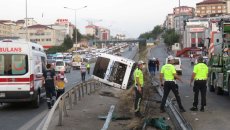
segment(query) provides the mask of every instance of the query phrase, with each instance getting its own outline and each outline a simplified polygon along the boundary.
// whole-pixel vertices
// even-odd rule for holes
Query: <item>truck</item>
[[[72,66],[73,70],[76,69],[80,69],[81,64],[83,61],[83,59],[80,54],[75,54],[72,58]]]
[[[229,55],[230,39],[230,21],[220,20],[218,24],[217,25],[219,26],[219,30],[215,31],[211,31],[210,40],[210,45],[209,49],[211,50],[210,55],[209,54],[210,58],[208,65],[209,68],[208,81],[207,80],[209,90],[212,92],[214,92],[219,95],[224,93],[228,93],[226,94],[230,95],[230,59]]]

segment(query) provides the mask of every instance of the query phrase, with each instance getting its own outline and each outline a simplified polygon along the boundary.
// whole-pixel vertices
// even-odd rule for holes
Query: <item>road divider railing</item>
[[[69,116],[67,110],[71,110],[73,107],[73,105],[76,105],[78,101],[80,101],[85,95],[89,95],[90,94],[96,90],[96,86],[100,86],[103,84],[98,81],[91,79],[85,82],[77,83],[77,85],[73,87],[58,98],[52,108],[48,113],[45,118],[44,118],[36,129],[39,130],[48,130],[49,126],[51,123],[52,119],[54,116],[55,112],[58,112],[58,124],[56,124],[60,126],[63,125],[63,118]]]

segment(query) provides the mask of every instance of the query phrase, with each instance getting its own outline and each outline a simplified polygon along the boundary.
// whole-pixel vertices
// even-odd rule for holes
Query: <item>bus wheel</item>
[[[215,84],[215,93],[218,95],[222,95],[223,93],[223,92],[222,88],[218,87],[216,83]]]
[[[40,102],[40,94],[38,93],[37,92],[36,97],[32,102],[32,107],[35,108],[39,108]]]
[[[214,92],[215,91],[214,86],[213,84],[212,86],[210,82],[212,82],[208,80],[208,87],[210,92]]]

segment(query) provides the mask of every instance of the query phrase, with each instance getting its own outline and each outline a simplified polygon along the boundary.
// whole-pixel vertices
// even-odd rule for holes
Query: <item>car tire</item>
[[[39,91],[36,95],[35,99],[30,103],[32,103],[32,107],[35,108],[39,108],[40,104],[40,95]]]

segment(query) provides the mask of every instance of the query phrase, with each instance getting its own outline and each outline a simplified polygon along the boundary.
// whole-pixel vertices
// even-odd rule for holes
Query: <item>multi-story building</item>
[[[27,26],[30,26],[38,24],[34,19],[35,18],[24,18],[26,19],[18,20],[17,19],[16,24],[21,27],[26,27],[26,20],[27,22]]]
[[[5,37],[15,37],[17,36],[17,32],[20,28],[20,26],[16,25],[17,24],[13,21],[9,20],[0,20],[0,37],[4,38]]]
[[[166,18],[165,25],[167,29],[173,29],[174,27],[174,14],[168,14]]]
[[[230,14],[230,0],[224,0],[226,1],[227,13],[228,14]]]
[[[56,30],[47,26],[38,24],[36,25],[28,26],[27,31],[27,37],[29,41],[34,42],[40,44],[46,49],[51,48],[53,46],[58,46],[62,44],[63,42],[64,36],[62,32],[58,30]],[[18,35],[21,39],[22,38],[26,39],[26,28],[22,28],[18,31]]]
[[[89,35],[94,36],[94,38],[101,40],[109,40],[110,38],[110,30],[106,28],[97,26],[92,24],[89,25],[85,27],[86,31],[86,34]]]
[[[179,6],[181,7],[176,7],[173,9],[174,15],[174,27],[177,32],[180,32],[181,30],[181,34],[184,30],[185,22],[186,21],[189,19],[194,17],[195,13],[195,9],[193,7],[183,6]]]
[[[227,12],[227,3],[230,4],[228,3],[230,2],[225,2],[229,0],[205,0],[201,2],[196,4],[196,16],[201,17],[214,16],[223,15],[221,14],[226,14]]]

